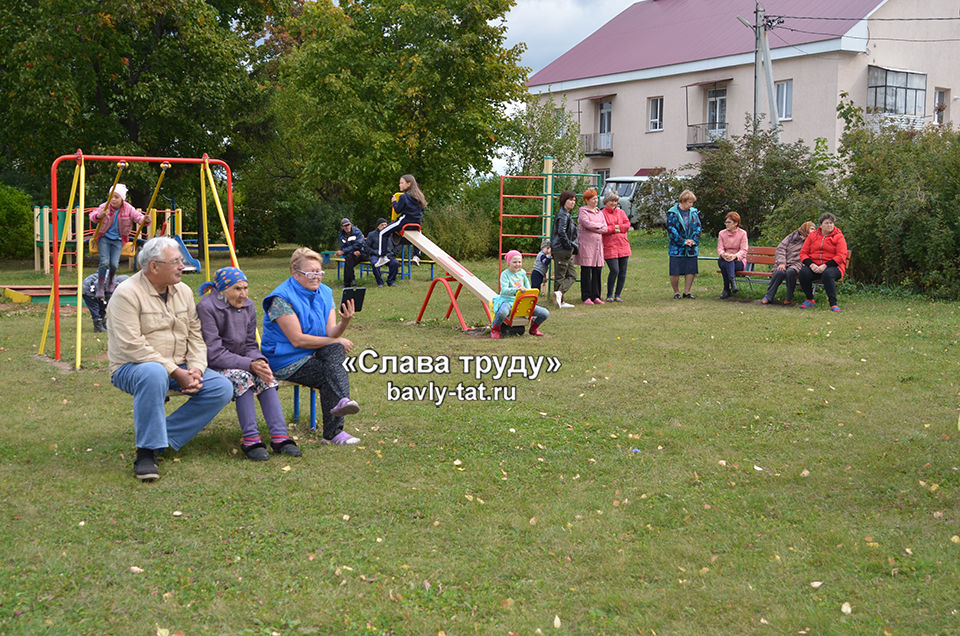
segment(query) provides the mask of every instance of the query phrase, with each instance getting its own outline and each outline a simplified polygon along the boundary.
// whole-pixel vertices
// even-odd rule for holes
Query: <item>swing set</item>
[[[53,283],[47,308],[39,350],[40,355],[44,353],[51,317],[54,317],[54,359],[61,360],[60,271],[64,256],[65,243],[60,241],[58,227],[69,228],[73,222],[76,226],[76,237],[82,239],[85,208],[86,162],[116,162],[117,171],[107,201],[111,199],[122,174],[131,162],[159,164],[161,171],[146,213],[151,220],[147,234],[148,240],[156,234],[156,211],[154,205],[167,170],[174,164],[198,165],[200,169],[201,219],[204,230],[202,239],[203,269],[207,281],[211,281],[210,248],[208,237],[207,189],[209,185],[230,254],[232,266],[239,266],[234,246],[234,230],[232,172],[228,164],[222,160],[212,159],[205,153],[201,158],[183,158],[97,155],[85,155],[79,148],[75,153],[58,157],[51,166],[51,206],[53,238],[53,249],[56,259],[53,271]],[[79,369],[81,365],[82,326],[80,305],[83,277],[83,240],[77,240],[76,244],[78,304],[76,315],[76,347],[75,368]],[[57,169],[60,163],[72,160],[76,163],[67,208],[58,208],[58,182]],[[227,198],[227,212],[226,217],[220,200],[211,165],[218,166],[226,172]],[[125,243],[122,256],[134,258],[137,248],[136,239]],[[96,253],[96,244],[91,240],[90,253]],[[64,223],[60,224],[60,212],[67,214]],[[98,235],[103,222],[102,218],[93,236]],[[143,228],[142,223],[135,236],[140,237]],[[78,198],[78,206],[74,209],[74,202]]]

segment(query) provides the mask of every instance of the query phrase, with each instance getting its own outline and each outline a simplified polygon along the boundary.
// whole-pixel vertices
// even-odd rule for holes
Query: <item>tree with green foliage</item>
[[[0,184],[0,242],[0,258],[18,258],[29,257],[32,251],[33,233],[31,203],[27,194],[16,188]]]
[[[851,265],[858,281],[904,287],[937,297],[960,299],[960,132],[950,127],[929,126],[921,130],[905,129],[892,123],[867,121],[861,109],[845,98],[838,107],[838,116],[846,122],[839,153],[845,167],[838,185],[838,197],[841,203],[838,221],[855,255]]]
[[[324,198],[346,198],[377,209],[375,215],[382,214],[401,174],[414,173],[430,200],[450,194],[474,171],[488,171],[494,149],[501,144],[509,123],[503,105],[523,96],[526,70],[519,66],[520,46],[504,47],[505,29],[501,21],[514,0],[386,0],[375,2],[321,0],[306,6],[302,16],[287,26],[300,44],[283,62],[277,106],[294,112],[282,134],[302,153],[303,175]]]
[[[527,95],[510,122],[510,127],[504,142],[507,162],[507,174],[518,175],[539,175],[542,171],[545,156],[553,157],[554,172],[563,173],[580,172],[583,165],[584,153],[582,144],[577,133],[579,126],[569,111],[556,105],[550,95],[546,97]]]
[[[728,211],[738,211],[752,239],[758,238],[766,220],[788,196],[815,186],[823,170],[802,140],[787,144],[779,141],[777,131],[763,128],[761,119],[747,115],[745,134],[718,141],[718,148],[704,150],[702,162],[685,166],[684,170],[696,170],[697,174],[690,179],[689,186],[696,194],[705,232],[716,233],[723,228],[723,219]],[[782,237],[769,237],[777,241]]]
[[[250,66],[258,61],[255,43],[274,14],[283,14],[290,0],[178,0],[135,2],[120,0],[12,0],[0,4],[0,118],[5,122],[0,132],[0,169],[46,176],[54,158],[80,148],[89,154],[117,154],[167,156],[222,156],[229,146],[238,121],[257,104],[259,88],[250,81]]]

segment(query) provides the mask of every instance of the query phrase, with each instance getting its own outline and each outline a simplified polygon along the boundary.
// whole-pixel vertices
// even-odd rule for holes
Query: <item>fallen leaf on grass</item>
[[[846,602],[842,604],[841,609],[842,613],[848,615],[852,614],[852,608],[850,604],[851,603]]]
[[[350,515],[346,514],[345,513],[342,517],[344,521],[349,521],[350,519]]]
[[[764,469],[763,468],[756,465],[753,466],[753,467],[756,471],[760,471],[761,473]]]
[[[529,524],[533,526],[534,525],[536,525],[537,521],[535,517],[533,517],[529,520]]]
[[[137,566],[130,566],[129,570],[131,573],[138,574],[142,573],[145,571],[143,569]]]
[[[759,620],[760,624],[765,625],[769,625],[768,621],[764,618],[761,617]]]
[[[805,469],[800,473],[801,477],[807,477],[810,475],[810,471],[807,469]]]
[[[554,619],[553,624],[556,629],[560,629],[561,625],[561,621],[558,615],[557,616],[556,614]]]
[[[288,472],[292,469],[290,465],[285,465],[281,470],[284,472]]]
[[[175,517],[179,517],[183,516],[183,512],[178,510],[176,510],[171,514]]]
[[[815,589],[819,589],[823,584],[823,581],[812,581],[809,585]]]
[[[453,465],[458,467],[462,465],[462,461],[458,459],[456,459],[453,461]]]
[[[956,544],[960,544],[960,536],[955,535],[950,538],[951,542]]]

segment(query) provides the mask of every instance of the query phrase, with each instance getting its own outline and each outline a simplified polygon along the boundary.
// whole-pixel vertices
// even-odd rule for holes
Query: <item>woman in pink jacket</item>
[[[95,298],[104,299],[105,293],[113,293],[115,286],[115,274],[118,268],[123,245],[130,240],[130,232],[134,222],[147,224],[150,220],[126,201],[127,187],[120,182],[113,188],[111,198],[89,214],[90,222],[98,224],[93,240],[96,244],[99,252],[99,265],[95,293]]]
[[[727,298],[738,291],[735,279],[735,272],[744,270],[748,248],[747,232],[740,227],[741,220],[738,212],[730,211],[725,218],[725,229],[720,231],[718,235],[718,262],[723,279],[724,288],[720,298]]]
[[[630,222],[625,212],[618,207],[619,197],[616,191],[610,191],[603,198],[604,207],[602,211],[606,225],[602,239],[604,259],[609,270],[607,281],[607,289],[606,302],[622,302],[621,293],[625,282],[628,259],[632,254],[627,233],[630,229]]]
[[[601,291],[601,272],[604,262],[603,235],[607,227],[603,214],[597,207],[599,199],[596,189],[589,189],[584,192],[583,197],[586,204],[579,209],[578,222],[578,229],[579,233],[577,253],[574,257],[574,263],[581,267],[581,296],[583,303],[587,305],[604,304],[600,297]]]

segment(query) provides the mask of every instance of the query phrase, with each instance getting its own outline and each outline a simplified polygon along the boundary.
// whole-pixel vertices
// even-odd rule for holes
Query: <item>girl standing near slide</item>
[[[399,182],[399,188],[403,194],[399,198],[395,207],[399,214],[398,218],[390,223],[381,231],[376,253],[383,254],[382,243],[384,236],[392,233],[408,224],[421,224],[423,210],[427,206],[427,202],[413,174],[407,174],[400,177]],[[373,266],[381,267],[388,262],[389,258],[382,255]]]

